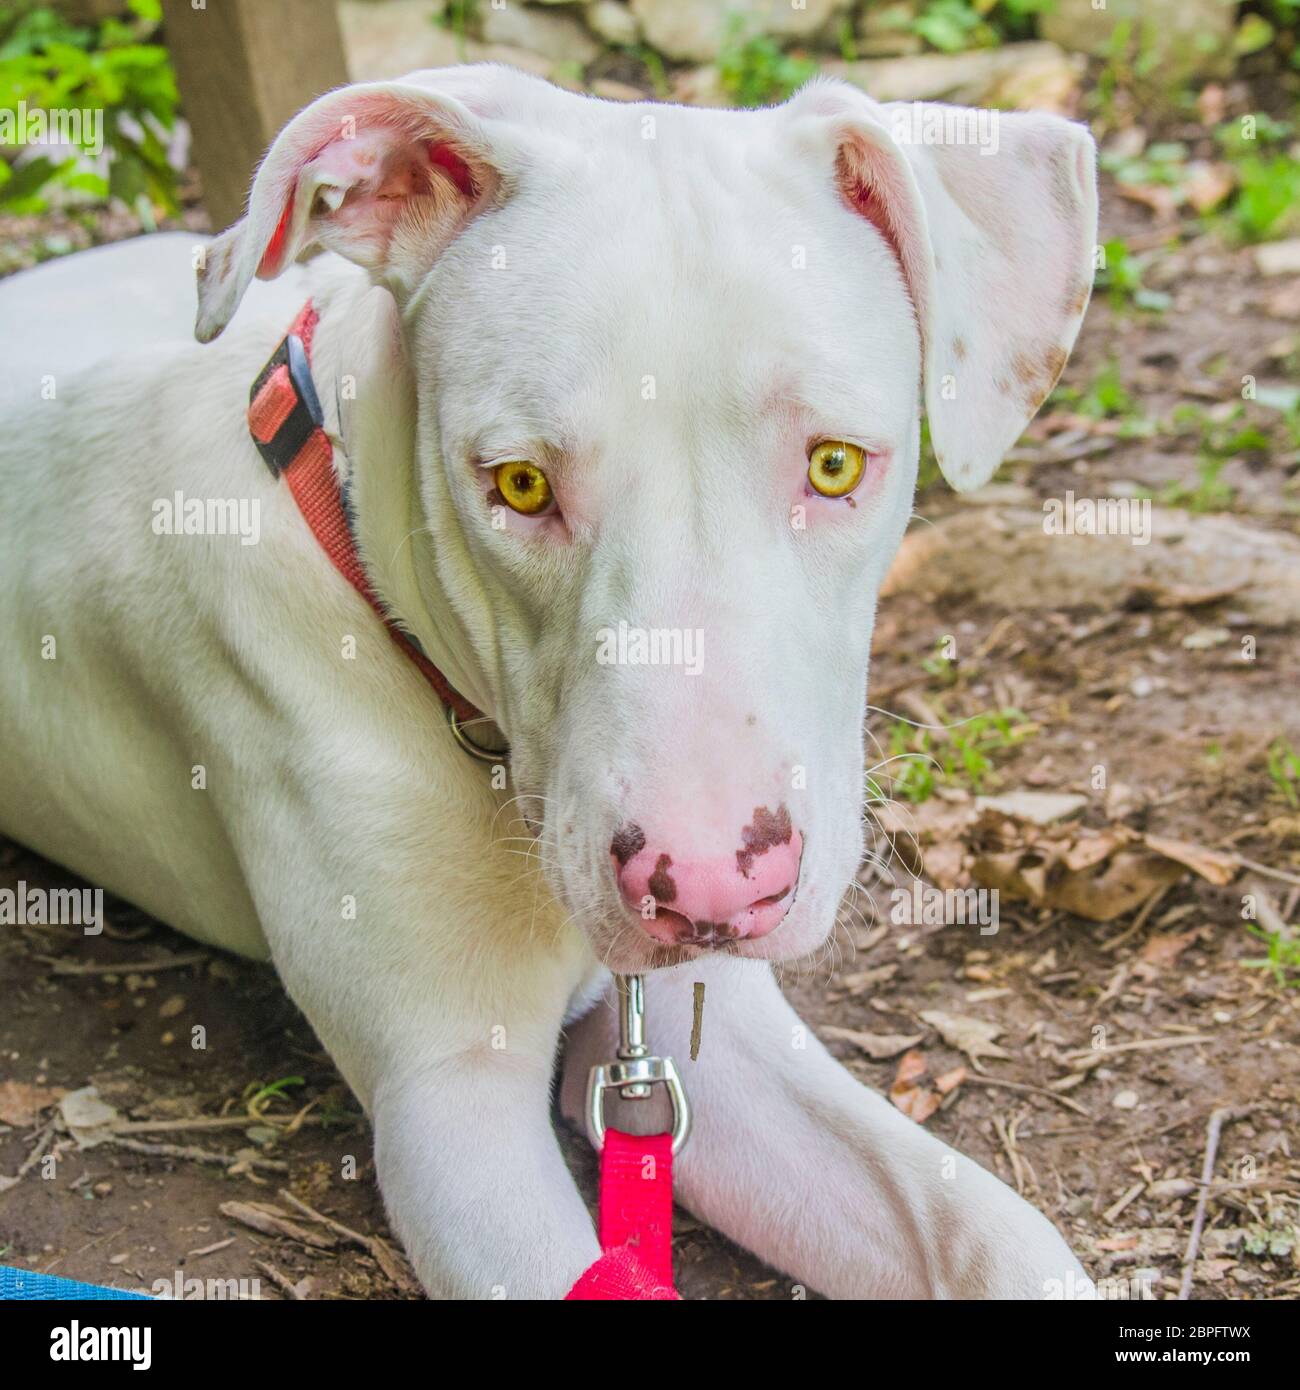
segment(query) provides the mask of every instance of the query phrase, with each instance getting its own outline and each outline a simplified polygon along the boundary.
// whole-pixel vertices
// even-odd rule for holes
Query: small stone
[[[1125,1089],[1116,1093],[1112,1099],[1112,1106],[1117,1109],[1124,1110],[1132,1110],[1136,1108],[1139,1102],[1138,1092],[1129,1089]]]
[[[1254,253],[1256,265],[1262,275],[1271,276],[1300,273],[1300,238],[1288,240],[1269,242],[1256,247]]]
[[[600,38],[607,43],[616,46],[628,46],[636,44],[640,37],[640,25],[636,17],[628,7],[617,0],[596,0],[586,8],[585,16],[588,27]]]

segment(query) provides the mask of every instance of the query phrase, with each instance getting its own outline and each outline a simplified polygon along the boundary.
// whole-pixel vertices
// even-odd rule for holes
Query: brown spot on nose
[[[657,903],[671,903],[676,897],[675,883],[668,872],[672,864],[671,856],[660,854],[655,869],[648,881],[648,888]]]
[[[765,807],[758,807],[754,809],[752,824],[745,826],[742,832],[742,848],[736,852],[737,865],[744,878],[749,876],[754,859],[776,845],[789,843],[794,832],[788,808],[782,803],[775,813]]]
[[[625,867],[628,861],[643,849],[646,842],[644,833],[639,825],[632,823],[623,823],[615,833],[610,843],[610,852],[617,860],[621,868]]]
[[[953,354],[957,361],[964,361],[967,355],[967,348],[964,340],[959,336],[954,339],[952,346]]]

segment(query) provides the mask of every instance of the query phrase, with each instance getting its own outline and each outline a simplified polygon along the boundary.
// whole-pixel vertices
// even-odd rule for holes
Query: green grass
[[[1252,243],[1277,238],[1296,227],[1300,205],[1300,162],[1283,153],[1271,156],[1251,155],[1236,162],[1239,189],[1227,213],[1228,223],[1239,241]]]
[[[757,107],[784,101],[818,72],[817,64],[809,58],[786,53],[773,38],[762,34],[749,34],[747,23],[742,16],[732,15],[729,21],[727,40],[718,60],[719,78],[724,91],[738,107]]]
[[[1119,313],[1132,308],[1158,313],[1168,308],[1172,299],[1166,292],[1149,289],[1142,283],[1146,260],[1132,255],[1123,239],[1113,239],[1102,245],[1103,257],[1096,276],[1096,288],[1107,294],[1112,309]]]
[[[1182,507],[1195,513],[1208,513],[1229,510],[1235,505],[1236,491],[1218,477],[1226,460],[1217,458],[1203,458],[1198,461],[1196,482],[1192,483],[1176,480],[1165,485],[1154,496],[1162,505]]]
[[[1300,810],[1300,757],[1286,739],[1278,738],[1270,747],[1268,755],[1268,772],[1278,794],[1292,810]]]
[[[1300,937],[1294,933],[1272,932],[1253,924],[1248,924],[1247,929],[1251,935],[1267,943],[1268,957],[1245,960],[1241,963],[1248,968],[1266,969],[1272,974],[1278,985],[1284,988],[1300,988]]]
[[[940,638],[936,641],[934,651],[920,662],[922,668],[931,678],[932,683],[942,687],[950,687],[958,681],[958,665],[957,660],[946,655],[944,649],[948,642],[948,638]]]
[[[250,1113],[260,1113],[268,1101],[278,1098],[287,1098],[286,1091],[291,1087],[300,1087],[306,1084],[302,1076],[289,1076],[264,1085],[253,1083],[246,1090],[246,1104]]]
[[[940,785],[961,787],[977,795],[998,781],[993,755],[1018,746],[1038,730],[1019,710],[1009,708],[980,714],[944,730],[922,729],[897,719],[889,731],[887,747],[893,794],[917,805],[929,799]]]

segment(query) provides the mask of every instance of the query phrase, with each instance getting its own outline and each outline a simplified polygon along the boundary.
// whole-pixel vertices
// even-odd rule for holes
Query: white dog
[[[147,238],[57,262],[0,285],[5,365],[0,464],[1,830],[203,942],[270,959],[373,1119],[380,1182],[396,1230],[433,1295],[559,1297],[600,1251],[548,1119],[558,1041],[570,1020],[565,1105],[576,1114],[587,1067],[611,1055],[610,972],[646,972],[650,1042],[679,1056],[697,1123],[677,1166],[678,1196],[695,1214],[803,1283],[835,1297],[1035,1297],[1081,1270],[1052,1225],[1010,1190],[857,1083],[801,1028],[768,965],[823,944],[863,853],[864,711],[875,596],[909,518],[918,454],[921,385],[942,470],[959,489],[985,482],[1060,374],[1089,297],[1096,214],[1093,143],[1084,129],[1048,115],[1000,116],[996,146],[916,141],[931,125],[835,82],[815,82],[778,109],[732,112],[587,100],[500,67],[458,67],[328,93],[285,127],[256,176],[246,218],[206,246],[182,234]],[[369,587],[467,705],[487,713],[510,742],[510,779],[466,755],[427,679],[306,524],[294,491],[259,456],[246,416],[251,386],[310,298],[310,363],[331,487],[340,486]],[[708,984],[699,1061],[684,1061],[694,982]],[[264,435],[306,394],[296,396],[259,398]],[[199,269],[198,345],[188,336],[193,269]]]

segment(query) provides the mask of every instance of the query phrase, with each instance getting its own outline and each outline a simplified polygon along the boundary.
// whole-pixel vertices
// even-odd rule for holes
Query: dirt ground
[[[1068,489],[1091,498],[1196,484],[1204,434],[1118,430],[1120,418],[1166,419],[1181,402],[1207,412],[1239,400],[1242,375],[1284,381],[1296,364],[1300,278],[1259,278],[1249,252],[1160,225],[1107,189],[1102,235],[1163,248],[1149,275],[1173,295],[1167,311],[1153,316],[1095,299],[1059,395],[985,494],[966,501],[932,485],[918,497],[918,534],[960,513],[963,540],[939,546],[939,584],[901,584],[881,603],[872,676],[872,730],[887,760],[899,748],[893,714],[922,724],[960,721],[993,708],[1019,711],[1016,738],[988,753],[989,769],[943,779],[929,800],[887,809],[862,888],[832,949],[783,978],[797,1006],[854,1073],[1023,1192],[1055,1220],[1095,1277],[1144,1277],[1158,1298],[1178,1294],[1213,1114],[1226,1106],[1191,1283],[1195,1299],[1295,1298],[1300,1288],[1300,1083],[1297,1079],[1300,991],[1250,962],[1264,953],[1242,918],[1243,894],[1290,922],[1300,895],[1300,817],[1267,766],[1279,738],[1300,750],[1300,641],[1275,594],[1252,595],[1243,583],[1127,587],[1104,569],[1055,603],[1018,603],[966,572],[962,545]],[[200,949],[125,904],[110,904],[103,937],[57,927],[5,928],[0,952],[0,1261],[87,1280],[148,1287],[158,1278],[259,1279],[263,1297],[396,1298],[420,1296],[376,1237],[387,1235],[364,1120],[306,1023],[284,996],[271,969]],[[1136,903],[1101,922],[1005,889],[998,931],[890,923],[890,886],[922,845],[935,859],[934,881],[968,885],[979,864],[1016,862],[1023,880],[1055,850],[1038,842],[1061,832],[1075,849],[1124,841],[1080,880],[1094,905],[1113,883],[1086,879],[1152,835],[1198,853],[1148,856],[1137,868]],[[1267,440],[1233,451],[1219,478],[1230,486],[1242,562],[1289,556],[1298,527],[1297,449],[1252,405]],[[681,1290],[691,1299],[790,1298],[790,1283],[680,1213],[675,1240]],[[976,793],[1074,793],[1087,803],[1049,827],[977,815]],[[54,1119],[54,1094],[91,1085],[119,1117],[110,1141],[83,1148]],[[0,845],[0,885],[70,886],[75,881],[16,845]],[[1100,422],[1079,404],[1113,360],[1130,405]],[[566,1133],[566,1151],[591,1201],[595,1168],[584,1139]],[[296,1226],[260,1231],[247,1225],[248,1203],[274,1203]],[[320,1225],[278,1193],[282,1189],[357,1235]],[[944,637],[954,638],[956,663],[931,660]],[[206,1052],[187,1045],[196,1022],[208,1029]],[[1052,565],[1052,549],[1022,555],[1023,564]],[[1021,542],[1011,527],[1008,566]]]

